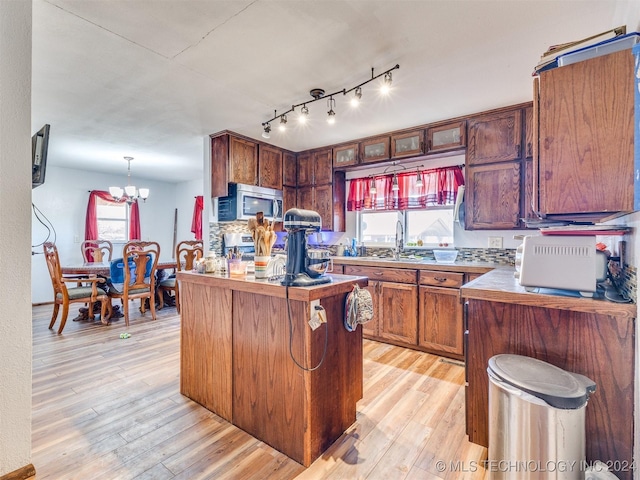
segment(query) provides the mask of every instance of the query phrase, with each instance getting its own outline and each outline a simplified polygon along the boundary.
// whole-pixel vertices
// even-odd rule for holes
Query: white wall
[[[0,1],[0,56],[2,63],[0,70],[0,172],[0,281],[0,393],[0,477],[31,464],[31,383],[32,349],[31,306],[29,301],[30,267],[29,243],[30,235],[29,208],[31,191],[30,180],[31,138],[31,27],[32,5],[30,1]]]
[[[45,184],[33,190],[33,203],[48,219],[54,226],[56,233],[55,239],[62,265],[82,262],[80,244],[84,239],[84,229],[89,190],[107,190],[109,186],[126,184],[126,171],[121,175],[112,175],[65,168],[58,168],[48,165]],[[142,240],[157,240],[161,248],[161,259],[168,259],[172,257],[173,245],[173,228],[175,208],[179,208],[177,237],[178,241],[193,238],[190,230],[194,196],[201,194],[201,181],[197,181],[174,184],[143,179],[132,171],[132,182],[138,186],[150,188],[150,195],[146,202],[139,202]],[[33,250],[39,254],[32,256],[32,303],[52,302],[53,292],[40,245],[46,238],[47,232],[33,214],[32,219],[32,240]],[[114,245],[114,255],[120,246]],[[55,133],[52,128],[51,142]]]

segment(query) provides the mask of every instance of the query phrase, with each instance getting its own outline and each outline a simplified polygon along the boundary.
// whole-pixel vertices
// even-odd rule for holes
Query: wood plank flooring
[[[37,470],[34,479],[144,480],[179,479],[287,480],[292,479],[361,479],[374,480],[483,479],[486,473],[479,464],[486,456],[486,449],[468,442],[464,429],[464,369],[437,356],[364,340],[364,397],[358,404],[357,421],[320,458],[307,469],[183,396],[179,392],[179,341],[180,320],[174,307],[161,310],[155,323],[148,314],[140,316],[137,306],[131,304],[131,325],[127,330],[122,319],[108,327],[96,322],[68,322],[61,336],[47,329],[53,307],[48,305],[33,307],[33,399],[32,462]],[[126,331],[132,335],[127,340],[118,336]]]

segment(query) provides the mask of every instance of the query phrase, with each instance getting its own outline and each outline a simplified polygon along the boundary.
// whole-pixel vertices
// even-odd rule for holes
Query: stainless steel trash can
[[[533,358],[517,355],[504,354],[491,357],[487,370],[489,378],[489,441],[487,469],[492,479],[535,480],[583,479],[585,466],[585,409],[590,394],[595,391],[595,383],[585,376],[569,372],[550,364]]]

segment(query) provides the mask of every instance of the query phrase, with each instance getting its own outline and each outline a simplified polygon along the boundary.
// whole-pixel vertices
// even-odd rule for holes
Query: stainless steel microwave
[[[255,217],[257,212],[263,212],[264,217],[272,221],[281,221],[283,214],[283,195],[281,190],[274,189],[241,184],[229,183],[228,188],[229,196],[218,198],[218,221],[248,220]]]

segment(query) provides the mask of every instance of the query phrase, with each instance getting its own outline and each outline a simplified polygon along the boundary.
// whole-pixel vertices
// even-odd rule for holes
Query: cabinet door
[[[313,185],[324,185],[332,183],[333,176],[332,161],[332,150],[330,149],[314,152],[313,157],[313,166],[314,170],[313,177]]]
[[[522,121],[522,109],[515,110],[485,115],[473,118],[468,121],[468,135],[467,164],[472,165],[511,161],[519,159],[521,155]]]
[[[378,291],[380,282],[376,282],[370,280],[368,286],[364,288],[371,293],[373,305],[373,318],[368,322],[362,324],[363,336],[370,338],[375,338],[379,337],[379,300]]]
[[[528,107],[524,109],[525,125],[525,142],[524,157],[528,159],[533,157],[534,128],[533,121],[533,107]]]
[[[418,345],[443,354],[443,355],[452,354],[459,357],[463,356],[463,311],[459,289],[451,288],[427,287],[419,287],[419,334]]]
[[[283,172],[282,181],[283,185],[295,187],[297,186],[297,159],[295,154],[288,152],[284,152],[283,159]]]
[[[460,149],[466,146],[466,123],[464,120],[459,122],[428,128],[426,132],[427,136],[427,146],[426,153],[433,153],[446,151]]]
[[[333,148],[333,167],[337,168],[346,166],[355,165],[358,163],[358,144],[352,144],[348,145],[345,145],[338,147]]]
[[[633,88],[634,56],[625,50],[544,72],[540,78],[539,107],[539,192],[540,209],[543,214],[581,214],[603,212],[633,211],[634,190],[634,99]]]
[[[424,130],[419,130],[401,134],[391,135],[391,158],[397,158],[419,155],[424,153]]]
[[[314,195],[313,209],[319,213],[322,223],[322,230],[333,230],[333,205],[332,184],[327,185],[321,185],[312,188],[315,190]]]
[[[361,163],[368,163],[386,160],[390,157],[390,136],[385,136],[383,137],[378,137],[364,141],[360,143],[360,155]]]
[[[491,165],[474,167],[468,166],[465,193],[465,228],[470,230],[477,229],[511,229],[518,228],[520,224],[521,185],[521,164],[519,160],[514,162],[500,163]]]
[[[231,136],[229,138],[229,182],[253,185],[257,185],[258,161],[258,147],[256,143]]]
[[[228,180],[227,176],[229,159],[229,135],[221,135],[211,139],[211,197],[223,197],[228,195]]]
[[[273,188],[278,190],[282,190],[282,151],[274,147],[263,145],[261,145],[259,149],[259,159],[258,163],[259,171],[259,185],[264,187]]]
[[[285,212],[290,209],[296,208],[297,204],[297,191],[295,187],[283,186],[283,211]]]
[[[313,167],[312,158],[310,153],[306,152],[298,155],[298,163],[297,182],[297,186],[300,187],[309,186],[313,184]]]
[[[534,196],[533,159],[528,159],[524,161],[524,168],[525,172],[524,177],[524,186],[523,191],[524,193],[523,218],[529,220],[539,219],[534,210],[534,201],[533,194]]]
[[[314,210],[314,191],[313,187],[302,187],[297,189],[297,208]]]
[[[417,317],[418,287],[415,285],[411,285],[387,282],[380,282],[379,293],[380,300],[379,303],[380,315],[379,336],[385,339],[415,345],[417,344]]]

